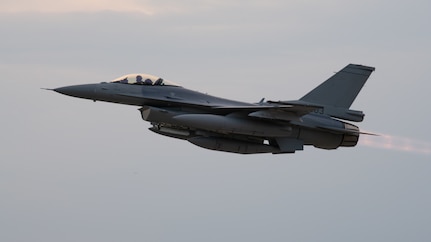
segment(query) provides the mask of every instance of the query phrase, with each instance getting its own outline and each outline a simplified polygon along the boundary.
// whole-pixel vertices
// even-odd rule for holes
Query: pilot
[[[148,78],[144,81],[144,85],[151,85],[154,83],[149,79]]]
[[[157,80],[156,81],[154,85],[162,85],[163,80],[164,79],[160,78]]]
[[[142,81],[142,76],[138,75],[136,78],[136,84],[140,84],[141,85],[145,83]]]

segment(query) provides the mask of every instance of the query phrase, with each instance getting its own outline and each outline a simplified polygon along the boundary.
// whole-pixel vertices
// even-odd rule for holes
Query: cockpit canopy
[[[135,84],[133,85],[155,85],[164,86],[162,85],[171,86],[181,86],[173,82],[163,79],[159,77],[147,74],[129,74],[118,78],[112,81],[112,83]]]

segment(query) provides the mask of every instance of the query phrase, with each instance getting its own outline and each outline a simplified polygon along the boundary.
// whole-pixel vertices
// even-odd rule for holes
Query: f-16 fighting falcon
[[[305,145],[310,145],[323,149],[335,149],[339,147],[354,147],[358,142],[361,133],[357,126],[345,121],[361,122],[365,116],[362,111],[351,110],[350,107],[370,75],[376,68],[361,65],[349,64],[331,77],[298,100],[288,101],[266,101],[262,100],[258,103],[249,103],[230,100],[205,94],[187,89],[173,82],[149,74],[129,74],[118,78],[110,82],[104,82],[97,84],[90,84],[67,86],[54,89],[56,92],[74,97],[107,102],[139,106],[139,110],[143,119],[151,123],[150,131],[166,136],[186,140],[194,145],[213,150],[244,154],[267,153],[279,154],[284,153],[293,153],[298,150],[303,150]]]

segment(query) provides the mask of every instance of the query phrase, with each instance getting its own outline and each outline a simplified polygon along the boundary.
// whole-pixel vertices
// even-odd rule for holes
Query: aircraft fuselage
[[[220,98],[188,89],[156,77],[144,74],[133,74],[122,77],[112,82],[105,82],[98,84],[88,84],[62,87],[53,90],[66,95],[93,100],[139,106],[142,118],[152,124],[150,130],[156,133],[175,138],[183,139],[201,147],[214,150],[245,154],[262,153],[292,153],[298,150],[303,150],[303,145],[312,145],[319,148],[328,149],[335,149],[341,146],[349,147],[355,146],[358,141],[360,132],[357,126],[332,117],[359,121],[363,119],[363,112],[348,109],[351,103],[374,68],[356,65],[349,65],[315,89],[298,101],[288,101],[249,103]],[[356,80],[352,81],[352,91],[339,76],[362,80],[361,86]],[[330,88],[337,85],[347,90],[353,94],[346,96]],[[324,101],[332,102],[339,99],[332,97],[327,98],[328,94],[339,95],[343,105],[337,106]]]

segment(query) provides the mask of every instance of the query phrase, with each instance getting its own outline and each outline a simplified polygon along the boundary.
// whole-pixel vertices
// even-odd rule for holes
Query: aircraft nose
[[[95,85],[97,84],[83,84],[85,85],[81,85],[67,86],[54,89],[54,91],[62,94],[74,97],[90,99],[93,99],[95,96]]]

